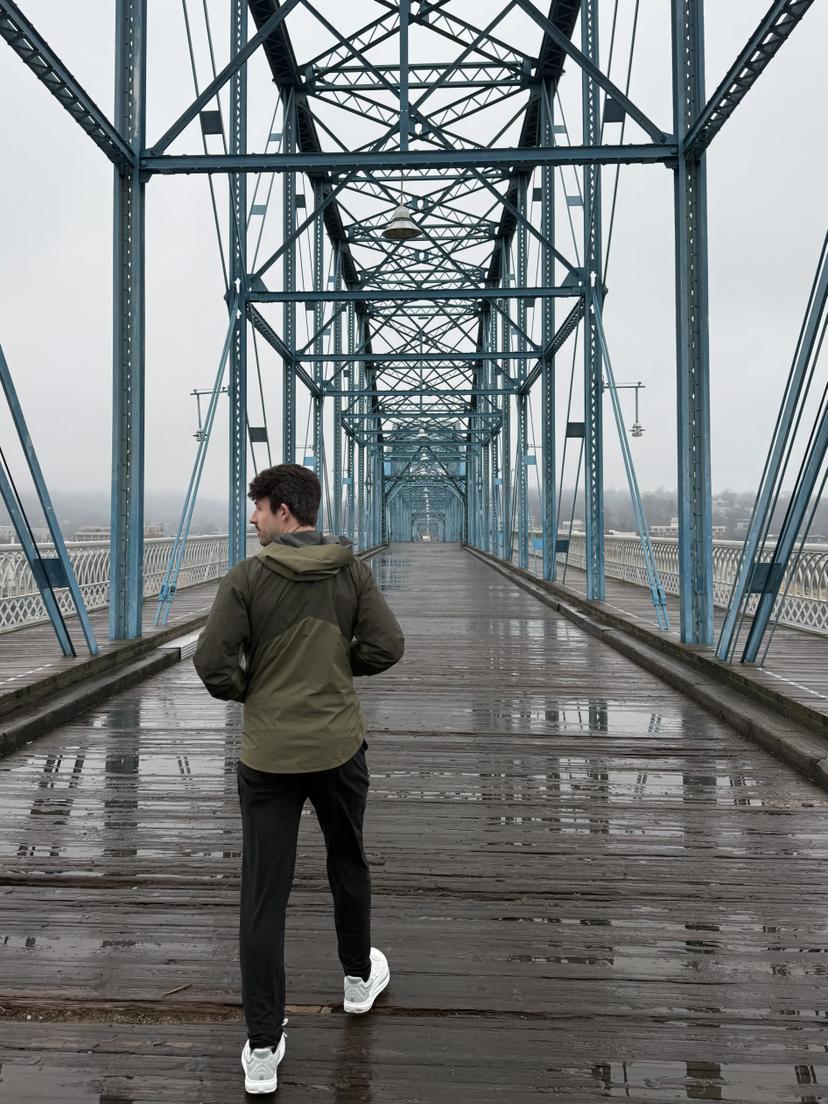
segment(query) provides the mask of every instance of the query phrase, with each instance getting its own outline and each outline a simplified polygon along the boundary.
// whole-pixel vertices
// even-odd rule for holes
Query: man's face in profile
[[[272,510],[269,498],[255,500],[254,508],[249,520],[256,530],[259,538],[260,544],[264,546],[270,543],[277,537],[288,531],[289,520],[291,516],[284,504],[280,504],[276,512]]]

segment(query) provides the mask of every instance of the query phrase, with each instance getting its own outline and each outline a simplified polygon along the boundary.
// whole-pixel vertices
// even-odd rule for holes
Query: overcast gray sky
[[[757,482],[796,339],[828,215],[824,114],[828,96],[828,3],[818,0],[719,136],[709,152],[713,487],[750,490]],[[110,479],[112,169],[110,163],[4,43],[0,47],[0,222],[0,334],[49,483],[54,489],[103,490]],[[194,454],[195,405],[189,391],[212,384],[227,322],[206,178],[155,178],[148,186],[147,275],[147,488],[184,494]],[[645,436],[632,443],[642,489],[675,485],[675,368],[671,173],[665,167],[633,167],[622,170],[605,319],[617,379],[644,381],[641,410]],[[19,0],[23,9],[111,118],[112,113],[114,1]],[[179,0],[149,0],[149,142],[154,141],[191,98],[192,85]],[[672,130],[668,0],[643,0],[630,95],[667,131]],[[769,0],[710,0],[707,4],[707,91],[712,90],[765,10]],[[250,149],[260,148],[274,107],[274,88],[262,58],[250,66]],[[202,486],[206,495],[220,498],[224,494],[226,438],[222,421],[216,433]],[[300,63],[320,49],[320,38],[306,15],[288,21]],[[607,403],[606,484],[622,487],[624,479]],[[619,50],[612,76],[620,81],[634,2],[619,0]],[[565,111],[574,118],[580,95],[580,72],[569,62],[560,90]],[[270,421],[278,423],[280,391],[272,358],[266,359],[264,386]],[[208,0],[220,61],[226,60],[226,3]],[[455,9],[479,25],[500,6],[491,0],[456,0]],[[366,0],[347,5],[349,27],[378,10]],[[173,149],[183,152],[198,150],[198,131],[192,127]],[[520,45],[534,52],[541,36],[526,20]],[[605,0],[602,17],[603,51],[607,51],[613,1]],[[320,0],[319,9],[336,22],[343,8],[339,0]],[[561,356],[559,402],[565,402],[570,358]],[[196,28],[204,26],[200,1],[189,0]],[[197,39],[201,72],[207,78],[204,36]],[[557,238],[568,253],[568,229],[561,224]],[[430,60],[416,54],[419,40],[412,36],[412,60]],[[0,433],[9,428],[0,412]]]

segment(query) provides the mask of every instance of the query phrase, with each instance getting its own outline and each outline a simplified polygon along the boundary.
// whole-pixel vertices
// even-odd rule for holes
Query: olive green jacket
[[[371,675],[389,668],[403,656],[404,635],[366,565],[356,558],[348,545],[310,530],[284,535],[232,568],[222,581],[194,656],[195,668],[212,697],[245,702],[240,761],[256,770],[279,773],[313,772],[339,766],[355,754],[364,739],[364,723],[352,676]]]

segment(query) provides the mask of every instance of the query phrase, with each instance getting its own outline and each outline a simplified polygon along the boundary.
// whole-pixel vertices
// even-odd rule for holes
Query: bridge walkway
[[[289,1036],[277,1100],[291,1102],[467,1104],[552,1098],[580,1104],[617,1097],[633,1101],[817,1101],[825,1098],[828,1070],[825,1048],[828,907],[826,793],[455,545],[397,545],[376,557],[374,570],[407,631],[407,656],[392,672],[361,684],[373,777],[366,838],[374,875],[374,939],[390,956],[393,984],[370,1017],[345,1017],[320,838],[311,811],[305,816],[288,928]],[[234,777],[240,708],[206,697],[189,662],[182,662],[0,760],[0,916],[0,1102],[241,1101],[238,1055],[242,1042],[236,954],[239,829]]]
[[[823,719],[828,727],[828,634],[780,624],[775,630],[768,654],[761,666],[735,663],[735,669],[753,683],[802,706]],[[636,623],[658,633],[655,613],[648,587],[634,583],[607,577],[605,607]],[[678,641],[680,637],[680,613],[678,597],[667,594],[667,607],[670,620],[669,636]],[[566,572],[565,585],[575,593],[584,597],[586,576],[581,568],[569,565]],[[725,612],[717,605],[714,609],[714,626],[717,639]],[[530,559],[530,572],[542,578],[542,562],[533,555]]]
[[[65,617],[69,634],[77,653],[76,657],[63,657],[50,621],[45,621],[0,633],[0,716],[32,700],[89,677],[91,673],[104,670],[129,657],[145,655],[158,646],[159,641],[183,636],[202,623],[210,608],[218,585],[216,580],[180,588],[169,614],[167,625],[155,626],[154,620],[158,604],[157,595],[145,598],[143,613],[144,632],[140,640],[108,640],[109,607],[89,611],[89,617],[99,649],[98,657],[91,657],[85,643],[78,617],[73,614]]]

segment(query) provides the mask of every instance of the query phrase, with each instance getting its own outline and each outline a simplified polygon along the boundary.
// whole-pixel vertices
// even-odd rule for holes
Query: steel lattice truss
[[[327,525],[367,547],[387,539],[460,539],[526,566],[530,542],[528,469],[540,475],[544,576],[554,579],[559,541],[556,433],[583,449],[588,596],[601,598],[604,584],[602,392],[612,378],[603,329],[602,175],[608,165],[665,164],[674,172],[675,196],[680,563],[683,640],[706,644],[712,640],[712,534],[710,512],[705,149],[811,6],[812,0],[775,0],[713,94],[705,97],[702,0],[672,0],[673,101],[655,121],[603,70],[598,38],[600,0],[508,0],[476,27],[460,0],[368,0],[358,5],[325,5],[307,0],[227,0],[231,43],[200,87],[192,51],[196,98],[157,140],[145,134],[147,0],[116,0],[116,121],[110,122],[12,0],[0,0],[0,34],[112,161],[115,174],[115,381],[111,635],[141,634],[143,457],[145,191],[155,175],[193,173],[227,176],[230,197],[225,242],[228,332],[161,601],[170,603],[224,376],[230,403],[230,562],[244,555],[248,451],[279,441],[283,460],[311,463],[324,479]],[[582,421],[560,425],[555,409],[555,357],[582,327]],[[254,93],[247,62],[257,51],[264,55],[277,91],[277,116],[262,141],[249,134],[248,111]],[[250,398],[251,351],[265,350],[264,388],[280,382],[281,434],[274,434]],[[582,115],[570,132],[555,103],[564,67],[581,85]],[[410,241],[389,241],[382,232],[402,200],[421,234]],[[540,441],[534,443],[529,395],[541,385]],[[303,447],[300,420],[307,407],[310,427]],[[572,239],[558,226],[563,203]],[[314,44],[298,57],[293,42]]]

